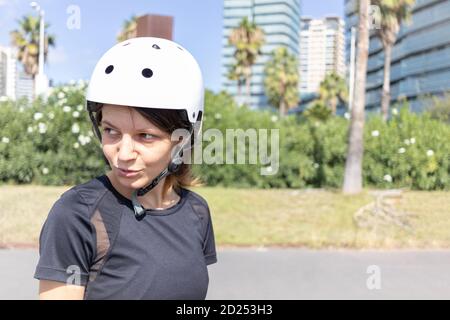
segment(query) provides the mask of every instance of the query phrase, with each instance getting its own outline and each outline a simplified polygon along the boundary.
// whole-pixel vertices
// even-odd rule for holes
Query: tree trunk
[[[242,96],[241,98],[242,90],[241,92],[242,83],[240,77],[237,82],[237,95],[239,103],[242,101]],[[239,105],[240,107],[240,104]]]
[[[346,163],[344,177],[343,192],[349,194],[360,193],[362,190],[362,171],[363,149],[364,110],[365,106],[365,92],[369,37],[368,22],[369,8],[370,0],[361,0],[359,12],[359,30],[358,45],[356,67],[356,76],[354,96],[349,134],[349,139]]]
[[[281,99],[280,101],[279,110],[279,114],[280,118],[284,117],[286,113],[286,105],[284,99]]]
[[[339,100],[335,97],[332,97],[330,101],[332,114],[334,115],[336,114],[337,104],[337,100]]]
[[[250,102],[251,95],[251,91],[250,93],[251,87],[251,75],[252,77],[251,72],[246,78],[246,91],[247,101],[247,105],[250,106],[251,100]]]
[[[36,75],[34,74],[32,74],[32,82],[33,86],[32,91],[32,98],[33,102],[37,97],[36,92]]]
[[[390,73],[391,63],[392,45],[389,44],[385,46],[384,51],[384,79],[382,92],[381,107],[382,116],[384,121],[387,121],[390,102]]]

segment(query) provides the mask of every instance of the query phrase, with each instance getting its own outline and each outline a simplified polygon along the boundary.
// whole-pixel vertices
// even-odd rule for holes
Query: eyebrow
[[[110,126],[115,129],[118,129],[118,127],[107,121],[102,119],[101,124],[104,124]],[[137,129],[137,131],[146,131],[157,132],[157,130],[150,128],[143,128],[141,129]]]

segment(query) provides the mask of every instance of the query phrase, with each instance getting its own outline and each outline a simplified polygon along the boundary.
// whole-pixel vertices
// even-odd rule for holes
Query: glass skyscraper
[[[400,98],[407,98],[414,112],[424,109],[424,96],[429,95],[439,95],[450,89],[450,0],[417,0],[413,8],[411,22],[402,25],[392,52],[391,75],[391,103]],[[366,90],[366,109],[376,109],[380,107],[383,78],[384,55],[381,43],[376,36],[372,35],[370,40]],[[355,0],[345,0],[347,61],[349,62],[350,28],[357,25],[357,17],[354,5]]]
[[[245,83],[241,88],[241,96],[238,97],[237,81],[229,80],[227,74],[230,67],[234,62],[233,55],[235,48],[228,44],[228,38],[232,29],[236,28],[244,17],[254,21],[265,32],[265,45],[261,48],[262,54],[252,68],[251,89],[251,97],[250,108],[264,108],[268,106],[267,99],[264,92],[264,65],[269,59],[270,53],[279,46],[283,46],[287,47],[289,51],[297,57],[299,56],[300,26],[301,7],[300,0],[224,0],[223,23],[222,53],[221,72],[222,82],[222,89],[228,92],[235,97],[238,102],[245,102],[246,95]]]

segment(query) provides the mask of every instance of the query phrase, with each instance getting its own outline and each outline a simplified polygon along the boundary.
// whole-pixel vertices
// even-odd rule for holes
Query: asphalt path
[[[209,286],[207,299],[386,299],[450,299],[450,250],[422,251],[366,251],[344,250],[312,250],[292,248],[218,248],[218,263],[209,266]],[[38,251],[34,249],[2,249],[0,253],[0,299],[37,299],[38,281],[33,276],[38,257]]]

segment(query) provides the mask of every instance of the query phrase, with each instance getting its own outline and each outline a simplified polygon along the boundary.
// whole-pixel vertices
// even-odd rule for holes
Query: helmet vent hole
[[[128,43],[123,44],[123,46],[126,46],[130,44],[130,42],[126,42]]]
[[[142,74],[145,78],[149,78],[152,77],[153,73],[153,71],[151,69],[147,68],[146,68],[142,70]]]
[[[192,116],[195,118],[195,112],[193,112]]]
[[[113,71],[114,67],[113,65],[109,65],[105,70],[105,73],[108,74],[109,74]]]
[[[177,46],[177,48],[183,51],[183,49],[181,47]]]
[[[153,44],[152,48],[153,47],[155,49],[160,49],[160,48],[157,44]]]

